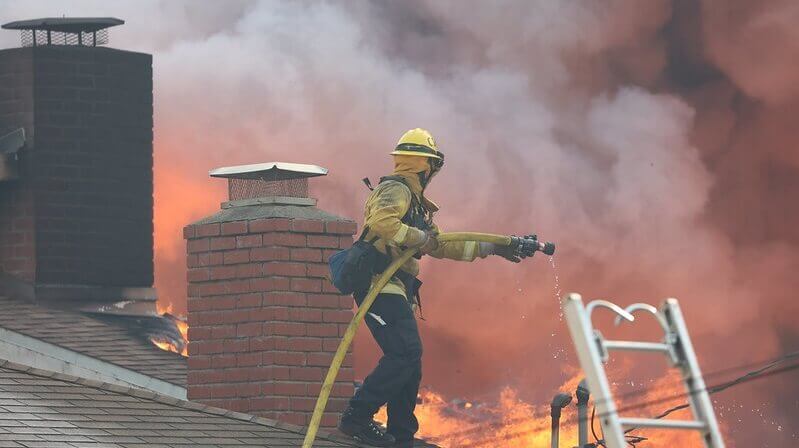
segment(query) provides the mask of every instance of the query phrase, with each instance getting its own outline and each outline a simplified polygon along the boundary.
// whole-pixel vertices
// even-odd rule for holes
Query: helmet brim
[[[390,153],[392,155],[402,155],[422,157],[433,158],[443,160],[443,158],[438,155],[429,153],[418,152],[414,151],[408,151],[396,150]]]

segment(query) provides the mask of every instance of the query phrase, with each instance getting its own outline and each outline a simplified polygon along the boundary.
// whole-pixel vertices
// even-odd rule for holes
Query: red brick
[[[328,265],[324,264],[307,264],[306,266],[307,276],[310,277],[323,278],[327,278],[330,273]]]
[[[245,308],[260,307],[262,302],[262,298],[260,293],[251,293],[237,296],[236,301],[236,308]]]
[[[219,318],[218,313],[212,312],[192,312],[189,316],[189,326],[202,326],[215,325],[219,323]]]
[[[252,351],[261,351],[274,350],[275,346],[275,341],[274,337],[269,336],[267,337],[254,338],[250,339],[250,346]],[[264,359],[264,363],[267,363],[266,359]]]
[[[240,248],[244,248],[259,247],[262,245],[262,235],[258,234],[253,235],[242,235],[236,237],[236,247]]]
[[[353,243],[353,239],[350,237],[340,237],[339,242],[339,248],[343,249],[347,249],[351,247]]]
[[[300,397],[291,397],[290,404],[291,410],[298,411],[313,411],[316,403],[316,399],[312,398]]]
[[[296,261],[315,262],[322,262],[322,251],[318,249],[299,248],[297,249],[291,249],[291,259]]]
[[[249,321],[249,310],[230,310],[222,313],[222,319],[223,323],[240,323]]]
[[[290,307],[281,307],[283,306],[277,307],[271,306],[267,309],[269,309],[271,313],[269,320],[280,321],[286,321],[290,320],[289,317],[289,313]]]
[[[262,355],[261,353],[241,353],[236,355],[237,361],[237,365],[241,367],[252,366],[257,366],[261,365]]]
[[[223,237],[215,237],[210,239],[210,250],[221,250],[234,249],[236,246],[236,241],[235,237],[231,236],[227,236]]]
[[[211,392],[211,398],[226,398],[233,397],[237,396],[236,389],[236,385],[227,385],[224,384],[220,385],[216,385],[212,387]]]
[[[271,378],[275,380],[288,380],[290,377],[290,367],[284,366],[274,365],[271,370]]]
[[[306,277],[306,270],[305,265],[301,263],[279,262],[269,262],[263,264],[263,274],[267,276],[276,276],[299,277]]]
[[[249,250],[245,249],[239,249],[241,250],[224,251],[224,264],[231,264],[248,263],[250,260],[250,255]]]
[[[201,237],[216,236],[220,234],[220,223],[212,223],[210,224],[204,224],[195,226],[195,233],[196,237]]]
[[[328,280],[330,279],[324,278],[326,279],[321,279],[322,287],[322,292],[326,293],[341,294],[341,292]]]
[[[354,381],[355,375],[354,369],[352,368],[341,368],[337,377],[337,380],[343,382],[350,382]]]
[[[321,235],[307,235],[307,246],[315,248],[339,248],[339,236]]]
[[[324,221],[309,220],[301,219],[293,219],[291,222],[291,232],[314,233],[324,233]]]
[[[191,370],[198,370],[207,369],[211,368],[211,357],[205,356],[201,356],[197,355],[187,359],[188,368]]]
[[[197,400],[199,399],[210,398],[210,394],[211,386],[207,385],[193,385],[189,382],[188,393],[188,400]]]
[[[195,231],[195,227],[192,225],[188,225],[183,228],[183,238],[186,239],[194,238],[196,233]]]
[[[290,288],[290,278],[277,278],[273,277],[271,278],[266,278],[252,279],[250,284],[251,290],[255,292],[288,291]]]
[[[278,350],[301,351],[306,352],[317,352],[322,351],[323,343],[323,339],[307,337],[299,337],[285,338],[275,337],[275,348]]]
[[[324,249],[323,252],[323,257],[322,261],[326,263],[328,262],[331,256],[339,252],[339,250],[331,249]]]
[[[305,294],[288,292],[286,293],[266,293],[263,297],[263,302],[264,306],[278,305],[291,306],[304,306],[308,303]]]
[[[302,323],[292,322],[273,322],[266,324],[266,332],[271,335],[286,336],[304,336],[306,333],[306,325]]]
[[[302,426],[307,426],[309,420],[308,415],[304,413],[294,412],[284,412],[286,413],[281,413],[279,418],[280,420],[293,425]]]
[[[238,384],[236,387],[237,397],[260,397],[261,393],[260,390],[260,386],[257,384],[246,383],[244,384]]]
[[[252,261],[263,261],[286,260],[290,260],[290,249],[286,247],[265,247],[261,248],[252,248],[250,252],[250,257]]]
[[[235,278],[236,276],[236,266],[216,266],[211,268],[210,269],[210,280],[219,280]]]
[[[318,308],[327,308],[336,309],[340,308],[340,295],[328,294],[309,294],[307,298],[308,302],[308,306]]]
[[[209,247],[210,240],[207,238],[203,238],[197,239],[187,241],[187,249],[188,253],[192,253],[203,252],[208,251],[210,246]]]
[[[232,338],[236,336],[236,328],[232,325],[222,325],[224,326],[213,327],[211,330],[213,340],[214,339],[223,339]]]
[[[289,409],[289,398],[285,397],[267,397],[263,398],[255,398],[250,400],[250,408],[253,410],[275,410],[277,411]],[[281,420],[284,415],[286,415],[285,413],[281,413]]]
[[[274,319],[274,308],[259,308],[255,309],[249,309],[249,322],[263,322],[270,321]]]
[[[306,359],[306,364],[309,366],[321,366],[323,367],[330,366],[334,357],[333,353],[308,353]]]
[[[302,366],[304,367],[296,367],[290,369],[290,380],[307,381],[322,381],[325,374],[322,368],[314,367]]]
[[[338,336],[338,330],[337,326],[328,324],[309,324],[306,329],[307,335],[317,337],[334,337]]]
[[[199,266],[205,267],[219,265],[223,265],[223,253],[219,252],[207,252],[198,254],[198,262]]]
[[[320,426],[324,428],[334,428],[338,425],[339,416],[331,413],[327,411],[322,417],[320,421]],[[305,427],[308,423],[300,425]]]
[[[304,353],[296,352],[274,352],[273,355],[273,361],[275,365],[294,366],[301,366],[305,364],[305,360],[306,358]]]
[[[223,353],[224,349],[223,345],[221,341],[198,341],[190,344],[189,348],[190,350],[189,354],[194,355],[196,349],[196,354],[208,354]]]
[[[237,325],[236,330],[236,337],[246,337],[263,336],[263,324],[259,322],[251,322],[249,323],[242,323]]]
[[[212,305],[212,309],[217,310],[227,310],[234,309],[236,304],[236,298],[229,296],[224,296],[222,297],[217,297],[213,299]]]
[[[187,272],[187,280],[190,282],[198,282],[205,281],[209,280],[209,268],[190,268]]]
[[[249,231],[254,233],[259,232],[289,231],[290,227],[290,220],[285,218],[267,218],[263,219],[260,219],[249,221]]]
[[[321,310],[298,308],[293,308],[289,310],[291,320],[297,322],[321,322],[323,315]]]
[[[357,224],[352,221],[330,221],[326,223],[326,233],[352,235],[357,232]]]
[[[217,369],[225,368],[230,367],[236,367],[236,355],[220,355],[211,358],[212,360],[212,368]]]
[[[225,293],[230,294],[243,294],[252,291],[250,288],[250,280],[246,279],[242,280],[229,281],[224,283]]]
[[[187,336],[190,341],[196,341],[209,339],[211,336],[211,328],[205,327],[193,326],[195,327],[189,327]]]
[[[196,254],[189,254],[191,255],[187,255],[187,266],[188,268],[192,268],[199,267],[198,255]]]
[[[225,340],[225,353],[238,353],[249,352],[249,339],[235,339],[231,340]],[[231,376],[230,381],[234,380]],[[243,380],[247,380],[246,376]]]
[[[227,222],[221,224],[221,235],[235,235],[247,233],[248,226],[246,221],[236,221],[234,222]]]
[[[306,237],[304,234],[280,233],[269,233],[263,235],[263,246],[279,246],[302,247],[306,247]]]
[[[263,274],[262,264],[250,263],[248,264],[240,264],[236,265],[236,278],[242,278],[261,277]]]
[[[291,290],[301,292],[321,292],[322,283],[320,279],[300,278],[291,278]]]
[[[280,396],[288,396],[292,397],[301,396],[305,396],[307,393],[307,385],[304,383],[299,383],[281,382],[274,385],[274,394]]]

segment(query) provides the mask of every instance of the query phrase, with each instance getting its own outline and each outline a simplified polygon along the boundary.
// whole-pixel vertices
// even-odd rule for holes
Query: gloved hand
[[[505,246],[495,245],[494,250],[494,254],[502,257],[509,261],[515,263],[519,263],[521,260],[517,252],[517,249],[511,246]]]
[[[516,254],[516,249],[511,246],[502,246],[491,243],[483,242],[479,242],[479,249],[478,257],[484,258],[490,255],[498,255],[514,263],[519,263],[522,259]]]
[[[434,251],[439,248],[439,243],[437,240],[438,233],[437,229],[425,231],[426,237],[424,244],[420,248],[419,252],[422,254],[428,254]]]

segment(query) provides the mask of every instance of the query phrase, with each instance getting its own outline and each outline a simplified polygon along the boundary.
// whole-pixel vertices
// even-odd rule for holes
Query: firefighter
[[[418,429],[418,422],[414,414],[418,390],[422,375],[422,345],[415,316],[421,305],[419,290],[421,283],[416,277],[419,272],[419,258],[423,255],[471,262],[495,253],[513,262],[521,261],[512,248],[471,241],[461,242],[438,242],[436,236],[439,231],[432,219],[438,207],[424,196],[425,188],[444,165],[444,156],[428,131],[418,128],[407,131],[401,138],[392,154],[395,167],[392,176],[383,177],[365,204],[363,237],[390,261],[397,257],[407,248],[418,247],[417,257],[409,259],[380,292],[365,318],[368,328],[384,354],[377,365],[351,399],[339,423],[339,430],[366,444],[381,447],[389,446],[412,447],[414,436]],[[387,405],[388,420],[386,432],[373,421],[373,417],[382,405]],[[354,293],[356,303],[360,305],[367,291]],[[372,278],[373,285],[379,276],[379,272]]]

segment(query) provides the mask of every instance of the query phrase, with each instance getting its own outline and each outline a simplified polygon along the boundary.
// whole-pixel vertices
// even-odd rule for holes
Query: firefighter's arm
[[[470,262],[479,257],[486,258],[480,254],[480,247],[478,243],[474,241],[448,241],[446,242],[440,242],[437,248],[428,253],[431,257],[442,259],[449,259],[461,261],[466,261]],[[440,229],[433,224],[434,232],[440,233]]]
[[[407,187],[398,182],[386,182],[376,188],[369,200],[369,218],[365,225],[369,226],[371,233],[377,236],[382,240],[397,246],[403,246],[412,247],[421,245],[427,238],[426,234],[422,231],[404,224],[401,220],[408,210],[411,204],[411,194]]]

